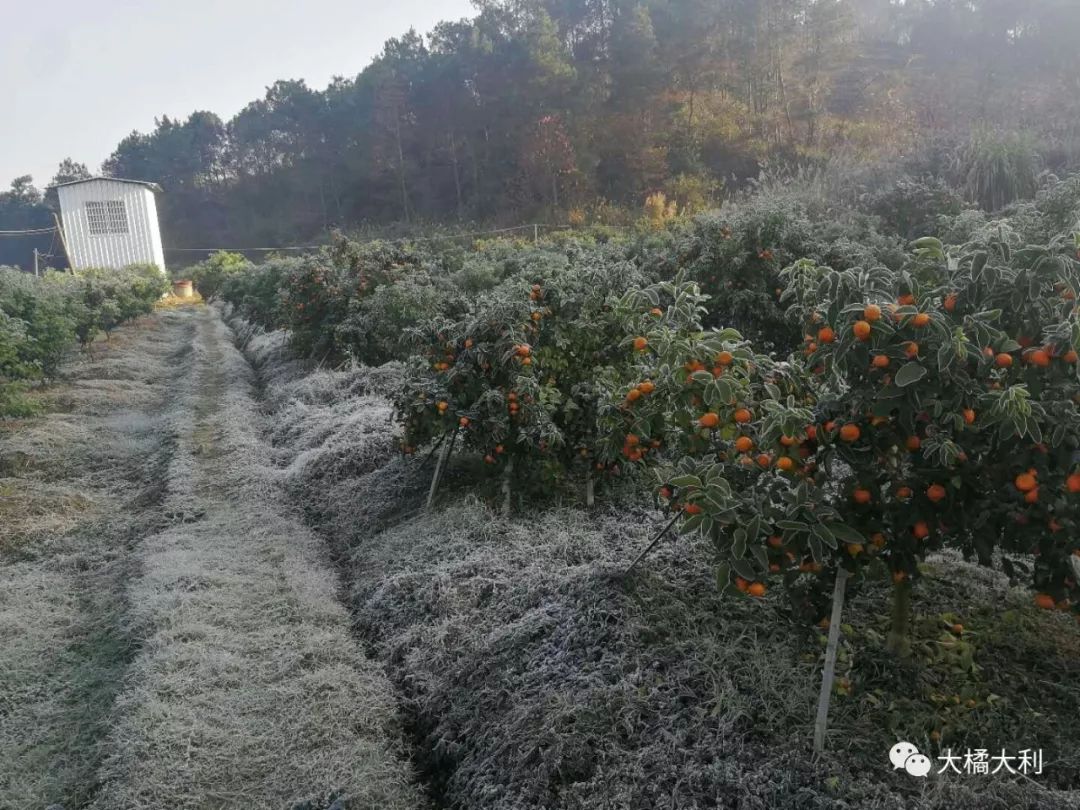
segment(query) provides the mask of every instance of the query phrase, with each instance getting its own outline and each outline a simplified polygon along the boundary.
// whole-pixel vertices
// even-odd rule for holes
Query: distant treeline
[[[106,174],[160,182],[166,243],[171,247],[278,245],[312,238],[332,227],[445,222],[612,221],[629,209],[638,211],[646,194],[661,189],[683,209],[704,207],[772,161],[811,163],[839,153],[856,158],[900,155],[929,140],[964,141],[973,129],[1031,130],[1050,169],[1073,163],[1080,118],[1080,4],[1071,0],[598,0],[479,0],[476,18],[442,23],[424,37],[413,31],[387,42],[382,53],[359,74],[315,91],[302,81],[278,81],[227,123],[211,112],[195,111],[185,120],[160,118],[151,132],[129,134],[101,167]],[[50,215],[28,177],[0,197],[0,230],[50,223]],[[29,243],[0,240],[0,262],[25,264]],[[56,180],[79,176],[86,167],[65,160]]]

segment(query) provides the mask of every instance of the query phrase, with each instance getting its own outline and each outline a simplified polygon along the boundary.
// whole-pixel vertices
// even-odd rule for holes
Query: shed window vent
[[[125,205],[123,200],[110,200],[106,201],[86,201],[85,206],[90,235],[123,234],[129,233],[128,223]]]

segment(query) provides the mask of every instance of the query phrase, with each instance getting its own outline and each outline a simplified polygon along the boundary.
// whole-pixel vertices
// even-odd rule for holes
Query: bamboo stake
[[[841,567],[837,572],[834,589],[828,639],[814,731],[814,752],[819,755],[824,752],[825,739],[838,647],[843,605],[847,580],[849,575],[847,570]]]
[[[653,549],[674,525],[682,514],[677,512],[672,518],[664,527],[653,539],[650,543],[638,556],[624,572],[623,577],[628,576],[632,571]]]
[[[508,460],[503,473],[502,488],[503,501],[502,508],[502,514],[504,517],[509,516],[511,508],[511,481],[514,464],[513,456]]]
[[[451,436],[450,442],[444,444],[439,456],[432,478],[425,509],[430,510],[437,488],[442,476],[446,462],[449,457],[456,439],[456,429]]]

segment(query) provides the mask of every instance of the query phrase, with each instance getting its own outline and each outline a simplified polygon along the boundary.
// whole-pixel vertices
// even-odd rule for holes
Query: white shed
[[[120,268],[134,264],[154,264],[164,272],[165,265],[155,197],[161,190],[156,183],[105,177],[94,177],[60,184],[56,186],[61,212],[64,243],[73,270],[92,268]]]

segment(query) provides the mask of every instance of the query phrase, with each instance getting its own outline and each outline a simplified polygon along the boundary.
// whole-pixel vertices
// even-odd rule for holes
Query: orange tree
[[[627,265],[599,262],[553,269],[547,267],[523,271],[476,301],[470,315],[457,320],[442,319],[417,330],[423,345],[396,400],[396,411],[404,429],[402,445],[407,453],[451,435],[461,436],[464,448],[480,454],[493,471],[501,473],[507,498],[513,479],[543,488],[572,478],[586,480],[586,499],[591,501],[593,476],[597,467],[609,473],[617,464],[608,439],[599,430],[599,414],[623,356],[620,348],[609,336],[619,332],[607,301],[610,293],[634,282],[637,272]]]
[[[669,301],[665,317],[650,327],[637,314],[648,291],[630,292],[620,304],[629,344],[643,347],[634,378],[649,379],[655,388],[649,397],[630,397],[631,387],[616,393],[619,414],[610,429],[648,438],[662,433],[675,459],[658,467],[660,496],[683,513],[682,528],[709,536],[720,554],[720,583],[760,597],[773,582],[824,584],[839,567],[858,575],[868,566],[887,567],[895,584],[892,649],[905,652],[911,585],[927,552],[949,544],[989,565],[998,557],[1009,575],[1031,574],[1041,608],[1076,608],[1080,561],[1076,531],[1080,496],[1077,346],[1080,340],[1075,303],[1080,277],[1075,240],[1061,239],[1045,247],[1016,249],[999,237],[984,244],[968,244],[948,255],[937,240],[919,240],[916,253],[901,271],[851,269],[840,272],[802,260],[784,270],[782,298],[806,329],[805,348],[786,364],[755,353],[732,330],[704,331],[699,328],[704,299],[694,285],[680,280],[654,288]],[[802,605],[819,610],[821,599],[807,598]]]

